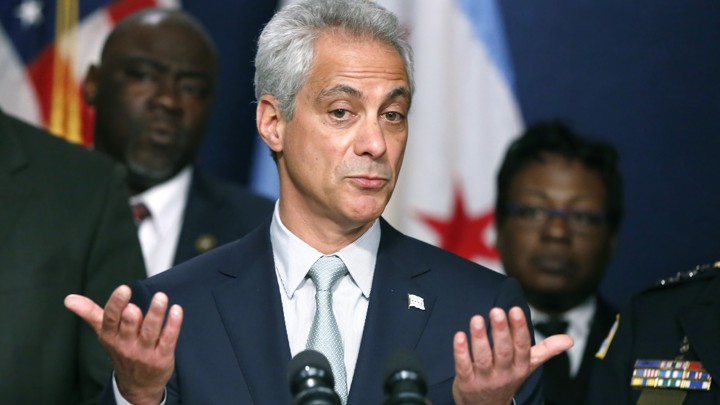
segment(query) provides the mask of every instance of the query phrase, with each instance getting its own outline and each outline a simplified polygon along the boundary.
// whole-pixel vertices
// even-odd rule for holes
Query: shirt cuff
[[[117,405],[132,405],[132,404],[128,402],[125,398],[123,398],[118,389],[114,373],[113,371],[112,381],[114,397]],[[163,399],[159,405],[165,405],[167,397],[167,392],[165,388]]]

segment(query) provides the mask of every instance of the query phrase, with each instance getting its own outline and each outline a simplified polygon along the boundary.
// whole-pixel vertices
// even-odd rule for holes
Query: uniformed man
[[[717,379],[720,375],[720,261],[712,265],[699,266],[692,270],[658,282],[656,286],[632,298],[622,311],[604,343],[597,354],[587,404],[720,404],[720,391]]]

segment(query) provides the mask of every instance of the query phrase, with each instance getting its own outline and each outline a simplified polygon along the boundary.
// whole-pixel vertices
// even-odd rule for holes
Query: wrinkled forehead
[[[351,78],[374,77],[397,82],[393,86],[404,89],[398,95],[405,96],[410,101],[411,93],[407,67],[401,54],[391,43],[367,34],[360,34],[337,28],[324,30],[314,39],[312,57],[306,82],[329,78],[326,75]]]

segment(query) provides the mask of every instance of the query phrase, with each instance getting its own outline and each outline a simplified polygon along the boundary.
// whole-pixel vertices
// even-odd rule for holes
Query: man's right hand
[[[113,363],[116,382],[121,395],[129,402],[135,405],[158,404],[162,401],[166,385],[172,375],[174,367],[174,353],[182,322],[183,312],[179,305],[172,305],[163,328],[169,298],[163,293],[156,293],[144,318],[141,310],[135,305],[130,303],[131,289],[123,284],[113,292],[105,306],[104,310],[87,297],[71,294],[64,299],[65,306],[84,320],[94,329]]]

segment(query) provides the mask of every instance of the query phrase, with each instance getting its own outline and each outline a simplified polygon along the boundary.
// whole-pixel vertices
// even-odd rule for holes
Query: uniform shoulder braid
[[[709,281],[716,277],[720,277],[720,261],[710,264],[699,265],[689,271],[681,272],[669,277],[659,280],[651,287],[632,297],[629,304],[620,313],[625,317],[624,321],[628,326],[634,322],[640,322],[630,328],[639,328],[641,322],[646,330],[650,324],[650,329],[659,324],[653,320],[660,313],[676,313],[684,310],[678,303],[691,301],[693,296],[704,293]],[[607,354],[611,344],[619,327],[621,315],[619,314],[616,320],[596,354],[596,358],[603,360]],[[667,332],[660,333],[656,331],[660,337],[670,336]],[[673,315],[670,319],[675,319]]]
[[[710,264],[699,265],[691,270],[683,272],[679,272],[672,276],[658,280],[651,289],[653,289],[680,284],[694,280],[711,278],[720,275],[720,261]]]

